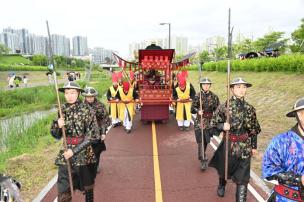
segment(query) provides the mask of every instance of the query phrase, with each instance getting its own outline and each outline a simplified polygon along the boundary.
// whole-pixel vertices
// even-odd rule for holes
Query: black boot
[[[246,202],[247,194],[247,183],[246,185],[238,184],[237,183],[236,198],[236,202]]]
[[[186,131],[189,131],[190,130],[190,126],[186,127],[184,127],[185,132]]]
[[[86,190],[84,194],[85,194],[85,202],[93,202],[94,200],[94,194],[93,189],[89,189],[91,190]]]
[[[222,178],[219,178],[219,183],[217,191],[217,195],[220,197],[224,197],[225,193],[225,190],[226,180]]]
[[[198,143],[198,158],[201,162],[202,158],[202,143]]]

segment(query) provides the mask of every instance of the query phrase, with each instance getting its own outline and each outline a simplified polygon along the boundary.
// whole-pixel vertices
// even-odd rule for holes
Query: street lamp
[[[169,43],[169,48],[170,50],[171,38],[171,23],[160,23],[160,25],[168,25],[169,27],[169,41],[168,39]]]

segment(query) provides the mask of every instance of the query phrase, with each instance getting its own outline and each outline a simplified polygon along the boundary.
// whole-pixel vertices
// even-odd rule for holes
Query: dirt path
[[[30,88],[40,86],[46,86],[51,85],[54,83],[44,82],[37,82],[33,83],[28,83],[26,87],[22,82],[19,87],[15,88],[17,87],[10,88],[8,87],[4,87],[1,89],[5,91],[9,90],[12,90],[26,88]],[[58,79],[58,84],[61,84],[67,82],[67,79],[60,79],[59,81]]]

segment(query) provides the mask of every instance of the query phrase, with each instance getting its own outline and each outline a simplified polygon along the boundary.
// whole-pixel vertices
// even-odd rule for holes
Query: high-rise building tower
[[[72,40],[73,44],[73,55],[76,56],[83,56],[88,55],[88,48],[87,37],[78,36],[74,36]]]

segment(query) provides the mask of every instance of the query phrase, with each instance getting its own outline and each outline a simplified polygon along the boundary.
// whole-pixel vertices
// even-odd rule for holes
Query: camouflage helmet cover
[[[300,110],[304,110],[304,97],[299,99],[298,99],[294,105],[292,111],[291,111],[285,115],[288,117],[294,117],[296,116],[296,112]]]
[[[92,87],[86,87],[84,90],[84,92],[82,92],[82,96],[87,97],[93,97],[94,95],[94,97],[98,95],[98,92]]]
[[[245,87],[250,87],[253,85],[249,83],[242,78],[240,77],[237,78],[234,78],[230,83],[230,87],[233,87],[234,85],[243,84],[247,86]]]
[[[76,89],[80,91],[81,92],[83,92],[83,88],[82,90],[80,86],[78,83],[71,81],[70,81],[66,83],[65,82],[64,86],[58,89],[60,92],[64,92],[65,89]]]

